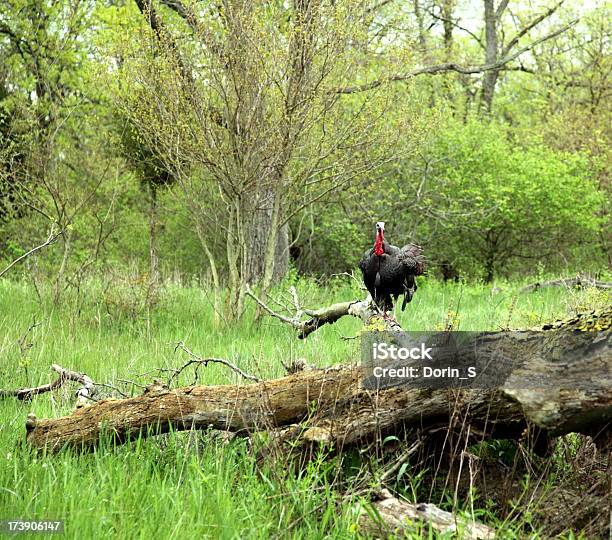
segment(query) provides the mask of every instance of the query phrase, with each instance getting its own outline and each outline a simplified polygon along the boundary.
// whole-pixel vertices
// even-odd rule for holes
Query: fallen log
[[[612,421],[612,356],[610,348],[610,329],[612,325],[612,309],[598,313],[591,313],[549,327],[538,334],[517,332],[506,335],[496,345],[508,356],[528,350],[531,357],[513,369],[500,388],[441,389],[415,388],[408,385],[372,389],[363,383],[369,370],[358,366],[345,366],[303,371],[279,379],[243,385],[199,386],[170,389],[159,384],[149,388],[142,396],[118,400],[106,400],[82,408],[63,418],[39,420],[31,416],[27,423],[27,441],[33,447],[57,450],[65,446],[89,447],[97,444],[101,435],[109,434],[121,442],[141,436],[166,432],[171,429],[211,428],[232,431],[260,431],[298,424],[302,441],[334,444],[340,446],[355,444],[406,428],[438,425],[447,421],[459,412],[476,428],[472,432],[501,437],[518,437],[530,422],[555,435],[571,432],[598,433]],[[490,342],[496,338],[487,333]]]
[[[545,288],[555,287],[578,288],[594,288],[602,290],[607,290],[612,289],[612,283],[602,281],[586,276],[575,276],[577,277],[566,278],[562,278],[538,282],[525,286],[520,289],[520,292],[530,292]]]

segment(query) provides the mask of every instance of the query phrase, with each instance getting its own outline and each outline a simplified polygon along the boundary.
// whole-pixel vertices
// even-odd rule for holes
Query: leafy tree
[[[560,262],[560,258],[572,256],[571,248],[586,240],[593,240],[600,223],[597,213],[603,202],[590,172],[587,156],[583,154],[553,151],[536,139],[523,146],[514,145],[499,126],[470,121],[467,125],[451,125],[434,141],[432,151],[435,157],[428,173],[432,187],[422,204],[433,207],[440,228],[432,237],[432,248],[461,267],[476,271],[481,269],[485,281],[491,281],[496,273],[514,270],[520,273],[529,273],[537,261]]]
[[[38,0],[10,0],[2,3],[0,15],[0,52],[2,56],[5,85],[11,91],[2,101],[3,125],[11,124],[8,132],[19,159],[10,158],[4,162],[4,183],[9,182],[15,200],[28,215],[28,219],[15,220],[13,226],[19,242],[28,242],[28,234],[38,239],[42,230],[48,230],[52,222],[62,231],[60,240],[61,254],[57,262],[54,287],[56,303],[75,277],[98,256],[110,217],[109,209],[99,207],[113,202],[103,199],[101,187],[110,168],[110,162],[102,157],[106,149],[104,143],[105,114],[92,88],[91,73],[91,35],[90,26],[93,4],[79,0],[60,2],[46,2]],[[79,261],[71,277],[69,267],[73,255]]]
[[[150,42],[134,43],[135,53],[125,59],[123,77],[128,86],[118,100],[144,139],[184,187],[191,204],[197,204],[202,240],[212,268],[221,266],[209,239],[222,238],[224,244],[222,254],[230,292],[228,311],[233,316],[243,313],[245,285],[259,280],[264,293],[276,277],[284,273],[288,256],[288,221],[303,208],[344,187],[356,174],[375,169],[386,157],[389,135],[379,120],[390,105],[389,96],[381,91],[343,98],[334,88],[343,86],[358,68],[352,43],[361,33],[363,8],[352,2],[325,2],[297,0],[291,4],[259,2],[227,2],[208,8],[203,19],[190,12],[188,5],[179,14],[192,33],[187,45],[179,48],[171,26],[177,23],[150,4],[137,3],[150,27]]]

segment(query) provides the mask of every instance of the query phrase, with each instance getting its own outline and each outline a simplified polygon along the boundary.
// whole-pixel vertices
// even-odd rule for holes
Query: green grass
[[[32,410],[39,418],[56,417],[70,412],[75,402],[68,385],[58,392],[45,394],[26,404],[9,398],[0,402],[0,518],[63,519],[66,523],[66,538],[262,538],[279,537],[312,538],[355,538],[355,517],[346,504],[340,512],[333,480],[337,460],[316,460],[298,475],[283,463],[266,465],[263,470],[256,468],[253,453],[244,440],[224,442],[213,433],[175,433],[83,455],[67,451],[55,456],[35,455],[22,446],[25,416]],[[359,340],[340,339],[359,333],[360,322],[347,318],[323,328],[304,341],[297,340],[293,330],[272,319],[253,323],[253,306],[239,323],[214,327],[209,295],[200,288],[168,285],[161,294],[157,308],[150,313],[137,309],[138,290],[128,286],[104,290],[98,283],[89,284],[81,295],[67,294],[63,304],[54,308],[44,291],[41,301],[32,286],[0,280],[0,389],[37,385],[53,379],[49,366],[53,363],[88,373],[97,382],[114,382],[124,378],[147,384],[156,374],[138,375],[162,367],[178,367],[187,360],[173,345],[180,340],[199,355],[227,357],[244,369],[266,379],[283,374],[282,364],[300,358],[321,366],[359,360]],[[445,328],[452,320],[455,330],[486,330],[534,325],[566,315],[579,308],[595,306],[610,300],[592,292],[551,289],[528,294],[518,293],[519,284],[500,283],[496,286],[449,284],[424,281],[410,306],[397,316],[405,329],[421,330]],[[361,296],[355,284],[338,279],[324,288],[305,280],[295,281],[302,301],[312,307]],[[236,376],[221,366],[200,369],[199,384],[235,383]],[[184,374],[178,384],[192,383],[193,371]],[[282,294],[290,283],[284,283],[276,293]]]

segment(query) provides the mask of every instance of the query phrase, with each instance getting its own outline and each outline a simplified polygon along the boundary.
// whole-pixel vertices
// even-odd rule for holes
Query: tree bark
[[[484,0],[485,38],[485,64],[490,65],[495,64],[498,59],[498,45],[497,28],[498,18],[494,4],[494,0]],[[482,96],[484,109],[488,113],[492,112],[492,107],[496,84],[499,76],[499,70],[491,70],[484,73],[483,79]]]
[[[219,275],[216,260],[209,246],[209,243],[206,237],[203,226],[199,217],[197,217],[197,212],[194,212],[195,218],[196,232],[199,240],[208,262],[212,280],[213,298],[213,323],[215,327],[219,324],[221,312],[221,288]]]
[[[442,0],[440,8],[443,20],[443,26],[445,54],[445,61],[450,62],[452,58],[453,38],[453,17],[455,5],[455,0]]]
[[[40,420],[30,417],[27,424],[27,441],[33,447],[57,450],[66,445],[90,447],[97,444],[101,435],[107,432],[120,442],[173,429],[210,428],[233,431],[255,431],[268,430],[304,423],[298,431],[302,443],[331,443],[340,448],[412,428],[419,429],[444,425],[459,411],[476,428],[472,431],[503,438],[518,438],[530,422],[555,435],[571,432],[594,433],[606,429],[612,419],[612,357],[610,345],[611,310],[547,327],[539,333],[484,334],[490,346],[500,348],[506,358],[529,350],[530,358],[512,370],[502,387],[487,389],[447,389],[417,388],[408,384],[382,389],[370,389],[363,384],[368,370],[357,366],[344,366],[305,371],[275,380],[245,385],[201,386],[170,389],[158,386],[150,387],[142,396],[119,400],[106,400],[81,409],[63,418]]]
[[[149,182],[149,244],[150,266],[150,284],[154,287],[159,283],[159,270],[158,266],[159,260],[158,252],[157,231],[158,218],[157,205],[157,187],[154,182]]]
[[[443,27],[443,35],[445,55],[445,62],[452,62],[453,40],[453,19],[455,4],[455,0],[442,0],[440,5]],[[444,89],[450,104],[454,109],[453,92],[453,81],[449,78],[445,78],[443,81]]]
[[[413,0],[413,6],[418,29],[418,39],[420,52],[427,63],[430,61],[430,57],[425,28],[425,24],[421,6],[420,4],[420,0]]]
[[[273,278],[273,282],[277,282],[284,278],[289,268],[289,228],[288,224],[284,224],[279,228],[274,259]]]

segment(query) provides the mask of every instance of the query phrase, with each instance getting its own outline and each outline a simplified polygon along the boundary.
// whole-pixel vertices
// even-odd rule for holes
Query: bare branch
[[[495,13],[496,20],[499,22],[499,20],[503,14],[503,13],[507,7],[509,0],[502,0],[498,6]]]
[[[51,230],[47,239],[44,243],[31,249],[31,250],[22,255],[9,264],[5,269],[0,272],[0,278],[10,270],[14,266],[27,258],[38,251],[56,242],[58,237],[63,234],[64,230],[62,229],[55,233],[55,223],[51,228]]]
[[[469,35],[480,45],[480,47],[484,49],[485,47],[480,37],[479,37],[473,32],[466,28],[462,26],[456,21],[451,18],[446,17],[437,14],[432,11],[427,9],[427,13],[432,17],[443,22],[448,22],[457,29],[467,33]]]
[[[58,389],[67,381],[79,382],[82,386],[77,392],[78,399],[77,403],[77,407],[81,406],[88,401],[93,399],[96,393],[96,385],[90,377],[85,374],[67,369],[56,364],[52,364],[51,369],[60,375],[57,379],[50,383],[36,387],[11,390],[0,390],[0,399],[8,397],[15,397],[20,400],[25,401],[31,400],[34,396]]]
[[[37,387],[13,389],[0,389],[0,399],[11,397],[14,397],[22,401],[29,401],[36,395],[52,391],[62,386],[67,381],[60,376],[59,378],[52,382]]]
[[[285,323],[297,328],[295,320],[284,315],[280,314],[276,312],[261,300],[251,291],[250,287],[247,286],[246,295],[253,299],[259,306],[271,316],[280,320]]]
[[[532,74],[536,73],[534,69],[529,68],[521,64],[522,65],[516,66],[507,66],[501,69],[504,71],[514,71]]]
[[[543,288],[554,287],[575,288],[593,288],[603,290],[607,290],[612,289],[612,282],[606,282],[597,280],[587,275],[579,275],[575,277],[557,279],[534,283],[521,288],[519,292],[529,292],[538,290]]]
[[[428,74],[436,74],[453,71],[463,74],[475,74],[500,69],[534,47],[563,33],[576,24],[579,20],[575,20],[560,28],[542,37],[513,53],[504,57],[496,62],[489,64],[470,66],[462,66],[452,62],[423,67],[408,72],[404,74],[393,75],[381,78],[371,82],[359,85],[342,87],[331,89],[330,92],[342,94],[349,94],[371,90],[389,83],[406,81],[419,75]]]
[[[504,56],[508,54],[518,43],[520,39],[541,22],[552,15],[564,2],[566,0],[562,0],[559,2],[544,13],[534,19],[518,32],[510,41],[504,48],[502,54]]]
[[[177,369],[170,378],[169,382],[170,382],[179,375],[185,369],[191,365],[196,364],[204,365],[205,367],[210,363],[216,363],[224,365],[244,378],[256,382],[261,382],[261,379],[253,375],[247,373],[231,362],[225,359],[212,357],[202,358],[191,351],[185,346],[183,342],[177,342],[175,350],[180,349],[189,355],[192,359],[181,368]]]
[[[291,291],[294,307],[297,306],[294,316],[290,317],[277,312],[255,295],[248,287],[245,293],[252,299],[266,312],[271,316],[293,327],[298,333],[298,339],[304,339],[325,324],[332,324],[344,316],[352,316],[361,319],[365,324],[380,316],[379,312],[369,296],[364,300],[357,300],[342,302],[314,310],[302,308],[295,290]],[[400,324],[393,320],[380,317],[382,322],[388,330],[395,331],[401,330]],[[282,306],[290,313],[291,306]],[[304,315],[309,316],[307,320],[302,319]]]

